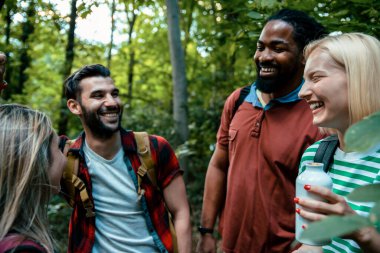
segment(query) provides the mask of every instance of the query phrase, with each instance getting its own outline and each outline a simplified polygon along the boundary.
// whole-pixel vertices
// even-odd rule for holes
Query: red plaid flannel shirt
[[[162,195],[145,177],[141,185],[145,192],[145,197],[150,218],[147,222],[150,233],[156,233],[160,240],[154,240],[159,249],[163,252],[173,252],[173,247],[172,238],[169,227],[169,222]],[[90,252],[94,243],[95,231],[95,217],[87,218],[85,208],[84,210],[78,191],[75,196],[76,202],[70,221],[69,230],[69,240],[68,253],[85,253]],[[182,172],[179,168],[179,163],[172,149],[167,141],[163,137],[150,135],[150,141],[152,157],[156,165],[157,184],[162,190],[170,183],[172,179]],[[80,161],[78,175],[85,184],[91,200],[93,203],[91,178],[85,161],[82,147],[83,143],[84,133],[71,146],[70,151],[78,154]],[[135,175],[141,163],[138,156],[133,132],[129,131],[121,130],[122,143],[125,154],[129,159],[132,165]],[[67,139],[64,135],[62,138]]]

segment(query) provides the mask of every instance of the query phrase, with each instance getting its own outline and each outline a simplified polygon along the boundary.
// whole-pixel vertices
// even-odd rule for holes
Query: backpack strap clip
[[[134,132],[135,139],[137,146],[137,150],[140,160],[141,164],[137,171],[138,177],[138,188],[139,200],[145,192],[145,190],[141,188],[142,179],[143,179],[145,175],[147,175],[152,184],[156,187],[157,187],[156,175],[155,174],[154,163],[152,159],[151,154],[149,136],[147,132]]]

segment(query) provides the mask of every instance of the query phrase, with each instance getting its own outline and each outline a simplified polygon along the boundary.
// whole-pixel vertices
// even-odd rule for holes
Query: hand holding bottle
[[[311,200],[316,201],[313,203],[323,203],[327,201],[324,197],[313,193],[310,189],[310,185],[316,185],[321,186],[328,190],[332,189],[333,184],[332,180],[328,174],[323,170],[324,166],[322,163],[311,162],[306,164],[306,169],[297,177],[296,182],[296,198],[293,200],[296,204],[296,239],[300,242],[308,245],[317,246],[325,245],[330,243],[330,241],[319,241],[307,239],[301,239],[301,235],[303,230],[313,219],[309,219],[300,215],[300,211],[301,207],[306,211],[313,214],[316,210],[310,209],[306,206],[300,206],[298,202],[300,198],[303,200]]]
[[[341,216],[346,215],[355,214],[355,210],[354,212],[342,196],[335,194],[330,190],[324,187],[311,185],[305,185],[304,188],[309,192],[321,197],[327,201],[327,202],[317,200],[295,197],[294,201],[299,207],[296,211],[299,215],[306,219],[311,221],[315,221],[320,220],[324,218],[328,215],[339,215]]]
[[[303,229],[307,229],[307,224],[314,221],[318,221],[325,218],[329,215],[337,215],[341,216],[355,214],[355,211],[351,209],[351,208],[343,197],[339,195],[335,194],[329,189],[325,187],[312,185],[305,185],[303,188],[311,194],[318,196],[325,201],[313,199],[305,198],[301,198],[295,197],[294,201],[297,205],[296,211],[297,215],[297,221],[307,221],[307,223],[300,225]],[[310,245],[320,245],[320,246],[328,244],[330,242],[323,242],[303,241],[301,240],[302,243]],[[343,238],[357,240],[357,236],[355,232],[351,234],[347,235]]]

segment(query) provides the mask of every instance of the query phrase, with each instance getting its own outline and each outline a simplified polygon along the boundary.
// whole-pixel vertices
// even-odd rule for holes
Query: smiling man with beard
[[[302,86],[303,81],[302,77],[305,63],[303,56],[303,49],[307,43],[322,36],[325,32],[322,26],[303,12],[284,9],[269,18],[266,23],[257,42],[257,48],[253,58],[257,68],[257,80],[249,88],[249,93],[235,112],[235,106],[240,98],[241,88],[233,92],[226,100],[217,137],[217,144],[207,170],[200,228],[201,238],[198,244],[198,253],[216,253],[216,245],[213,230],[218,216],[220,217],[219,230],[222,237],[222,250],[226,253],[282,253],[291,251],[291,244],[294,239],[295,205],[289,205],[295,194],[295,180],[298,174],[298,167],[302,153],[309,145],[323,137],[312,123],[312,116],[307,104],[298,98],[298,93]]]
[[[176,233],[179,252],[189,253],[191,249],[191,234],[190,213],[182,174],[176,157],[168,142],[162,137],[153,135],[149,136],[150,147],[157,177],[157,181],[160,191],[148,180],[144,177],[141,185],[143,192],[138,191],[137,185],[137,174],[140,164],[134,133],[121,128],[122,106],[119,96],[119,92],[110,76],[110,71],[102,65],[97,64],[83,67],[71,75],[65,82],[65,91],[69,110],[80,118],[84,131],[71,145],[69,152],[78,157],[79,161],[78,177],[83,181],[88,191],[90,200],[94,206],[95,217],[86,217],[86,211],[80,202],[75,204],[70,223],[68,252],[86,253],[91,252],[173,252],[175,242],[171,235],[165,205],[171,213]],[[79,201],[79,191],[74,198]]]
[[[84,126],[96,137],[102,139],[106,139],[111,138],[113,134],[121,129],[122,106],[118,98],[119,91],[113,84],[113,80],[109,77],[93,77],[88,79],[82,80],[81,86],[82,90],[82,96],[78,99],[78,104],[82,110]],[[102,86],[113,88],[109,92],[114,99],[108,104],[102,102],[103,93]]]

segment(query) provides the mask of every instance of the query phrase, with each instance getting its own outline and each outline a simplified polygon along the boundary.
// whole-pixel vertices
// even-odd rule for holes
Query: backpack
[[[72,140],[67,140],[64,145],[63,153],[67,158],[67,163],[63,173],[61,182],[64,186],[66,190],[65,194],[63,196],[71,207],[74,207],[75,201],[75,191],[78,190],[80,194],[81,201],[86,212],[86,217],[94,217],[95,213],[93,210],[93,205],[90,199],[85,185],[83,181],[77,176],[79,168],[79,158],[74,154],[70,150],[70,146],[75,142]]]
[[[81,201],[86,211],[86,217],[94,217],[95,213],[93,210],[93,205],[90,200],[86,187],[82,180],[77,176],[79,168],[79,158],[71,152],[69,152],[70,148],[74,141],[72,140],[67,140],[64,147],[63,152],[67,157],[67,164],[64,170],[62,184],[64,184],[67,194],[65,197],[71,207],[73,207],[75,203],[75,192],[77,189],[80,193]],[[138,194],[141,199],[144,193],[144,189],[141,188],[141,183],[144,177],[146,176],[153,186],[162,194],[162,192],[157,183],[157,179],[155,165],[151,155],[150,142],[148,132],[134,132],[134,135],[137,146],[137,151],[141,164],[137,171],[138,187]],[[176,253],[178,252],[177,238],[171,214],[165,205],[166,210],[169,218],[169,226],[172,237],[173,245],[173,252]]]
[[[27,239],[23,236],[19,234],[13,233],[15,234],[9,234],[5,236],[1,241],[0,239],[0,253],[24,252],[37,253],[45,253],[46,251],[41,245],[34,241],[29,239]]]
[[[233,108],[231,120],[233,120],[232,119],[240,106],[242,104],[249,93],[251,88],[251,85],[246,85],[248,86],[243,87],[240,91],[239,97],[235,102],[234,108]]]
[[[139,168],[137,173],[138,179],[138,193],[140,197],[144,194],[144,190],[140,186],[143,178],[146,175],[148,179],[155,188],[159,191],[161,195],[163,194],[157,183],[156,169],[155,168],[151,153],[150,146],[149,136],[147,132],[134,132],[135,139],[137,146],[137,150],[141,164]],[[172,236],[173,248],[173,253],[178,253],[178,249],[177,238],[172,217],[172,216],[165,204],[165,208],[169,219],[169,224],[170,232]]]
[[[337,148],[339,144],[339,141],[337,135],[332,135],[322,140],[315,154],[314,158],[314,162],[322,163],[324,164],[323,171],[327,173],[333,161],[333,157]]]

